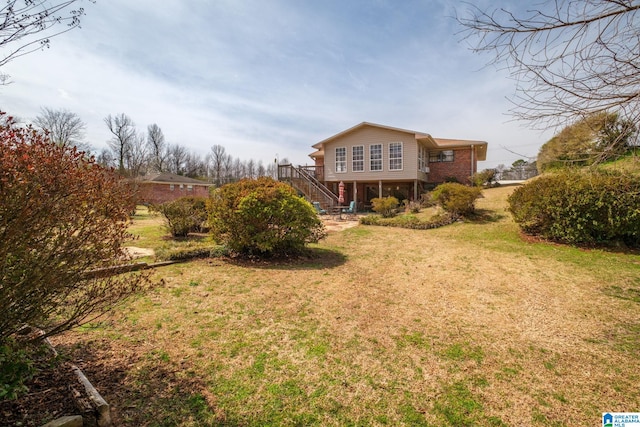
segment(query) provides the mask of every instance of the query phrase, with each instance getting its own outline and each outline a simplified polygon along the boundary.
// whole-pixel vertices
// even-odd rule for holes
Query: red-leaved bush
[[[106,311],[123,298],[146,287],[149,283],[145,275],[126,275],[107,277],[91,274],[94,270],[120,263],[125,259],[123,244],[128,237],[127,224],[134,201],[132,191],[126,183],[110,170],[103,168],[74,148],[60,147],[48,141],[46,135],[30,127],[20,127],[4,113],[0,113],[0,308],[0,345],[26,324],[44,329],[47,336],[55,334],[85,322]]]

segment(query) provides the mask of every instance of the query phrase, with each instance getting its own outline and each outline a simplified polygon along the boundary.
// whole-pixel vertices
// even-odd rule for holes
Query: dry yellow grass
[[[60,343],[93,342],[97,359],[111,357],[114,364],[127,354],[121,386],[131,394],[106,392],[116,401],[116,416],[123,425],[148,425],[598,425],[602,411],[637,411],[640,405],[637,387],[640,373],[638,304],[640,255],[589,251],[543,243],[525,243],[503,207],[511,186],[486,191],[477,207],[491,213],[493,220],[482,223],[460,223],[438,229],[422,231],[361,225],[331,234],[317,246],[317,258],[290,264],[244,264],[218,258],[158,269],[166,285],[126,305],[101,325],[62,337]]]

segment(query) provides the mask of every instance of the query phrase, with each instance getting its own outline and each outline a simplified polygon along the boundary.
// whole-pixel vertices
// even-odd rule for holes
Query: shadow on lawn
[[[466,216],[464,220],[467,222],[475,224],[480,224],[495,223],[503,220],[506,216],[505,214],[499,213],[493,210],[483,209],[476,209],[472,215]]]
[[[70,346],[58,346],[62,353],[76,361],[88,378],[111,407],[111,414],[115,425],[131,426],[150,425],[180,425],[188,420],[198,425],[226,425],[224,412],[216,406],[215,398],[208,390],[206,383],[196,375],[187,363],[172,361],[164,351],[155,351],[145,354],[131,352],[131,348],[120,349],[116,341],[102,340],[76,343]]]
[[[254,268],[259,268],[281,270],[319,270],[337,267],[344,264],[347,258],[343,253],[333,250],[322,248],[308,248],[303,255],[289,258],[255,258],[251,259],[236,257],[238,258],[229,258],[227,262],[242,266],[250,266]]]

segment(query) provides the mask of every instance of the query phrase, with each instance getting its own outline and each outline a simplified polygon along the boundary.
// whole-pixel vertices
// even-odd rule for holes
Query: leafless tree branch
[[[535,127],[545,129],[573,122],[597,112],[614,111],[636,123],[640,117],[639,99],[640,87],[640,0],[548,0],[534,10],[528,10],[520,15],[503,9],[484,11],[469,4],[469,16],[456,18],[465,27],[461,34],[473,51],[493,55],[489,63],[508,71],[516,83],[515,95],[510,98],[513,106],[510,112],[517,119],[528,121]]]
[[[69,0],[53,2],[48,0],[7,0],[0,8],[0,69],[10,61],[37,50],[50,47],[50,39],[80,26],[81,20],[85,13],[84,8],[80,7],[74,9],[70,7],[79,0]],[[0,84],[6,84],[10,81],[8,76],[0,73]]]

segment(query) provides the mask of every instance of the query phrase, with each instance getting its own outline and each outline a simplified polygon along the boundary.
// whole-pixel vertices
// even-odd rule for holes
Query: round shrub
[[[635,177],[614,172],[566,170],[553,173],[548,173],[516,189],[508,199],[510,210],[516,222],[525,233],[539,236],[559,242],[574,244],[587,244],[613,242],[623,242],[631,246],[640,246],[640,181]]]
[[[475,209],[475,201],[481,194],[481,189],[477,187],[470,187],[457,183],[445,183],[438,186],[433,190],[432,195],[433,200],[447,212],[455,216],[465,216],[473,213]]]
[[[397,198],[392,196],[381,198],[375,198],[371,199],[372,206],[372,210],[380,214],[385,218],[390,218],[395,216],[396,212],[399,202]]]
[[[325,228],[312,205],[297,195],[295,190],[290,186],[267,177],[262,177],[255,180],[247,179],[221,187],[215,190],[208,202],[209,220],[213,237],[228,248],[230,252],[237,254],[263,257],[272,256],[289,256],[301,253],[307,243],[315,243],[326,235]]]
[[[185,237],[191,232],[202,232],[207,220],[206,197],[183,197],[172,201],[164,203],[154,208],[163,215],[168,229],[173,237]]]

